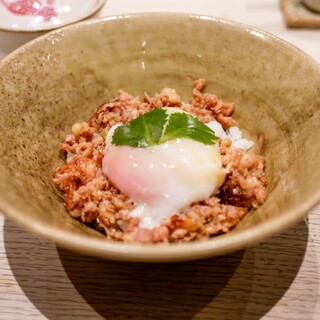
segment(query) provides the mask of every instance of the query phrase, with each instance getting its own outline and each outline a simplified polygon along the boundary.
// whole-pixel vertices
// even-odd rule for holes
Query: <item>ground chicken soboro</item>
[[[110,102],[102,105],[89,121],[76,124],[72,127],[72,134],[67,135],[61,146],[61,150],[67,154],[67,163],[56,169],[54,181],[65,194],[66,209],[71,216],[105,233],[107,238],[127,242],[153,243],[194,241],[227,232],[232,228],[245,216],[249,209],[255,208],[263,203],[267,196],[266,186],[267,182],[264,174],[265,162],[263,157],[246,153],[245,151],[231,146],[231,141],[227,139],[219,142],[223,165],[227,173],[227,177],[218,194],[207,199],[196,203],[164,220],[161,226],[153,229],[139,228],[139,218],[131,217],[127,213],[134,208],[135,204],[108,181],[107,177],[102,173],[102,161],[104,154],[106,134],[111,127],[119,122],[126,123],[153,109],[170,106],[179,107],[197,117],[205,123],[216,120],[226,129],[234,125],[234,121],[231,116],[235,106],[231,103],[226,103],[217,98],[214,94],[202,93],[206,80],[200,79],[195,82],[193,94],[190,104],[183,104],[175,90],[166,88],[151,98],[146,93],[142,101],[121,90],[117,97]]]

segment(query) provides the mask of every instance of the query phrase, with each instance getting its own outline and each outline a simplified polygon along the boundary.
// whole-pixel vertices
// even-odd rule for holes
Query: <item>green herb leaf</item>
[[[112,140],[112,143],[116,145],[125,145],[135,147],[145,147],[157,145],[161,137],[163,128],[167,120],[168,115],[164,109],[157,109],[150,112],[146,113],[134,120],[128,123],[118,127],[114,132]]]
[[[117,128],[114,132],[112,140],[112,143],[116,145],[123,145],[135,147],[147,147],[161,144],[177,138],[188,138],[202,143],[206,145],[210,145],[214,144],[217,138],[211,129],[196,118],[188,114],[179,112],[167,114],[165,109],[157,109],[150,112],[146,113],[134,120]]]
[[[188,114],[184,113],[174,113],[170,115],[169,121],[161,138],[159,144],[163,143],[170,140],[178,138],[188,138],[202,143],[206,145],[212,145],[217,139],[214,132],[206,125],[196,118]]]

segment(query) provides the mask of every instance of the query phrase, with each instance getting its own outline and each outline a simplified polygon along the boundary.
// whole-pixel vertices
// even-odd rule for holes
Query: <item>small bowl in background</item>
[[[107,0],[21,0],[0,0],[0,37],[1,41],[0,52],[0,57],[4,57],[19,47],[51,30],[88,18],[98,12]]]
[[[104,4],[106,0],[0,0],[0,15],[1,19],[0,26],[0,30],[27,32],[46,31],[58,28],[62,26],[82,20],[92,15],[100,9]]]

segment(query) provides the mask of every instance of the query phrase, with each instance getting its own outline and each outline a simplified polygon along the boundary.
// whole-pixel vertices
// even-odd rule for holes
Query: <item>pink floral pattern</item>
[[[0,4],[4,6],[12,13],[16,15],[25,16],[38,16],[42,17],[44,21],[51,21],[51,19],[57,16],[57,12],[54,7],[55,0],[48,0],[44,1],[36,0],[19,0],[12,2],[5,0],[0,0]]]

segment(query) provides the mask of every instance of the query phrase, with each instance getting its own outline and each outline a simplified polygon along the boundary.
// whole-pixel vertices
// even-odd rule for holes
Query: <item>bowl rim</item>
[[[14,28],[0,24],[0,31],[4,31],[16,33],[36,33],[48,31],[53,30],[57,30],[65,26],[69,26],[70,25],[88,18],[92,16],[100,10],[106,2],[108,0],[96,0],[96,4],[88,11],[80,16],[67,21],[57,25],[57,26],[40,27],[18,28]]]
[[[293,209],[287,211],[284,215],[276,216],[269,220],[245,230],[235,230],[231,237],[227,234],[204,241],[178,244],[165,244],[161,245],[147,244],[130,244],[111,241],[100,238],[57,230],[49,224],[38,223],[27,217],[11,203],[0,195],[0,210],[7,217],[25,229],[34,233],[43,238],[55,242],[58,246],[92,256],[113,260],[136,262],[171,262],[192,260],[211,257],[230,253],[253,245],[267,238],[284,230],[303,219],[308,213],[320,200],[320,188],[312,193],[308,198]],[[152,15],[173,17],[178,16],[185,19],[208,20],[217,23],[222,23],[249,33],[254,36],[263,38],[283,46],[310,61],[320,71],[320,65],[315,60],[300,49],[288,42],[263,30],[230,20],[204,15],[190,13],[166,12],[149,12],[145,13],[134,13],[108,16],[76,23],[52,31],[25,44],[11,53],[0,61],[0,68],[33,45],[55,35],[86,26],[121,19],[134,19]]]

